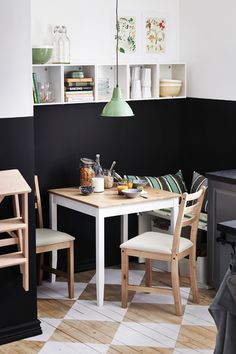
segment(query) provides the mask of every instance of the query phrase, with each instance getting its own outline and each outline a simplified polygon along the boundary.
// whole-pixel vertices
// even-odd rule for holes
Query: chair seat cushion
[[[66,233],[50,229],[44,228],[37,228],[36,231],[36,247],[45,246],[62,242],[71,241],[73,241],[75,238],[72,236]]]
[[[128,249],[132,249],[140,251],[151,252],[155,252],[165,254],[171,254],[172,248],[173,239],[173,235],[168,234],[164,233],[154,232],[145,232],[127,241],[120,245],[120,248]],[[186,238],[180,237],[179,252],[182,252],[191,247],[193,244],[190,240]]]

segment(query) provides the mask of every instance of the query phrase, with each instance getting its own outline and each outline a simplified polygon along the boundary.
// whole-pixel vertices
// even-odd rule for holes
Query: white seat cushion
[[[62,242],[71,241],[75,239],[74,237],[66,233],[50,229],[42,228],[37,228],[36,231],[36,247],[44,246],[52,244],[54,244]]]
[[[145,232],[127,241],[120,245],[120,248],[137,250],[139,251],[154,252],[166,254],[171,254],[173,239],[173,235],[163,233],[155,232]],[[191,247],[192,247],[193,243],[188,239],[181,237],[180,238],[179,252],[182,252]]]

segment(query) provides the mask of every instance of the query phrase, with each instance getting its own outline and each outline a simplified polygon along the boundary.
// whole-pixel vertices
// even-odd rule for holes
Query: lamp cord
[[[118,38],[119,28],[118,11],[118,0],[116,0],[116,87],[118,87],[118,48],[119,50],[118,46],[119,42]]]

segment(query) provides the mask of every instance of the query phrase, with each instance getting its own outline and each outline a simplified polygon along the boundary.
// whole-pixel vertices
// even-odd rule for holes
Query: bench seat
[[[171,210],[172,209],[162,209],[158,210],[154,210],[147,213],[150,215],[167,220],[170,220]],[[202,212],[201,211],[200,216],[199,222],[198,229],[204,230],[202,231],[207,231],[207,213]],[[190,217],[186,214],[185,217],[186,219]]]

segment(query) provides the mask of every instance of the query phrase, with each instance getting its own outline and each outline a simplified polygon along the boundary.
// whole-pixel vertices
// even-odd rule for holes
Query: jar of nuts
[[[91,159],[85,158],[81,158],[80,161],[80,186],[91,186],[92,184],[92,178],[96,177],[95,176],[95,172],[93,167],[94,165],[94,161]]]

